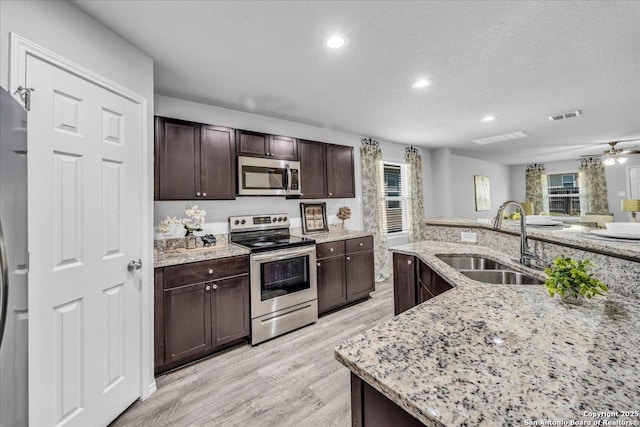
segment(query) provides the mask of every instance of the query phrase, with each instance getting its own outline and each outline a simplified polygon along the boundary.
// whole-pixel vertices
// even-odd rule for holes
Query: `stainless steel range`
[[[291,236],[289,232],[290,221],[288,213],[256,216],[234,216],[229,218],[231,242],[250,249],[250,274],[252,329],[251,336],[253,345],[317,321],[318,317],[315,243],[313,239]]]

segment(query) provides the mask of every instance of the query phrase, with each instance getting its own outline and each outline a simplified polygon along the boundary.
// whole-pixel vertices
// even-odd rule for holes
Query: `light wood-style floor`
[[[334,359],[334,345],[393,316],[393,285],[391,279],[377,284],[371,299],[364,302],[323,317],[315,324],[253,347],[246,345],[157,378],[158,390],[144,402],[137,402],[112,423],[113,426],[185,426],[190,425],[259,427],[268,426],[335,426],[346,427],[350,425],[350,371]]]

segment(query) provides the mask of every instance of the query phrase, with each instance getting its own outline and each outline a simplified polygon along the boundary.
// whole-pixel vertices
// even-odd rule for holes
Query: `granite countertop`
[[[358,230],[351,230],[333,229],[327,232],[308,234],[303,234],[301,228],[292,228],[290,231],[291,235],[299,237],[305,237],[313,239],[319,244],[333,241],[350,239],[363,237],[372,236],[372,233]]]
[[[222,244],[207,248],[199,248],[187,251],[181,250],[172,250],[164,251],[154,250],[154,268],[195,262],[249,254],[249,250],[228,242],[223,242]]]
[[[391,251],[417,256],[452,284],[454,288],[338,345],[335,351],[336,358],[353,372],[425,424],[431,426],[521,426],[527,421],[593,420],[584,411],[637,411],[640,407],[640,377],[637,373],[640,365],[640,300],[629,299],[614,293],[588,301],[583,306],[569,306],[549,297],[544,286],[483,284],[467,278],[434,256],[441,253],[481,255],[541,277],[541,273],[514,264],[509,256],[482,246],[425,241],[396,247]]]
[[[602,252],[614,256],[619,255],[636,259],[640,262],[640,241],[624,241],[611,238],[605,238],[589,233],[593,228],[578,225],[578,224],[562,227],[527,226],[527,234],[529,238],[537,239],[564,245],[571,245],[582,249]],[[481,228],[493,230],[492,222],[488,220],[483,220],[460,218],[432,218],[425,221],[427,225],[460,227]],[[519,222],[504,220],[500,231],[520,235]]]

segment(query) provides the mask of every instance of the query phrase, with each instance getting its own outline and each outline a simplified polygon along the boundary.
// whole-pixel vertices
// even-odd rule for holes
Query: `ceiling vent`
[[[581,115],[582,114],[581,110],[576,110],[574,111],[558,115],[548,116],[549,120],[553,121],[576,117]]]
[[[477,139],[471,140],[471,142],[482,145],[499,142],[510,140],[517,139],[530,136],[531,135],[523,131],[519,131],[511,133]]]

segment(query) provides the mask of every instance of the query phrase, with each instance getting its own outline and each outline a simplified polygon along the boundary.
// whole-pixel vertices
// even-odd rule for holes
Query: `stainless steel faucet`
[[[499,207],[493,226],[494,229],[500,229],[502,224],[503,213],[506,208],[510,206],[514,206],[520,214],[520,258],[519,260],[521,264],[531,267],[532,266],[531,261],[534,260],[545,262],[533,253],[529,251],[528,239],[526,229],[526,214],[524,209],[520,203],[511,200],[505,202]]]

